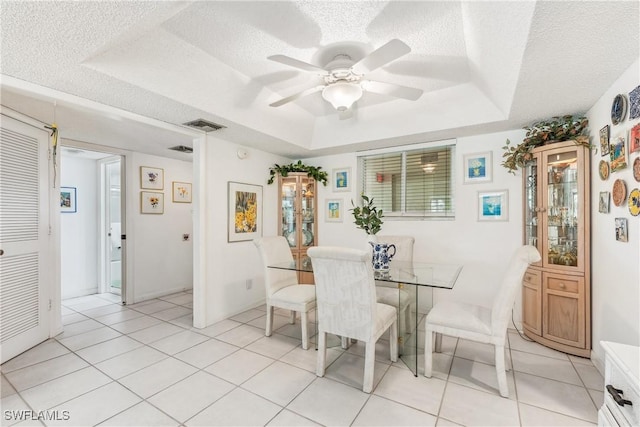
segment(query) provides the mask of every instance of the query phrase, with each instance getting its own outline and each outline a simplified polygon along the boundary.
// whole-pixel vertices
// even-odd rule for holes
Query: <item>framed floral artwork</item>
[[[478,192],[478,221],[508,221],[508,190],[497,190],[499,191],[483,192]]]
[[[465,184],[472,183],[492,182],[492,153],[490,152],[477,153],[464,155],[464,162],[463,169],[464,177],[463,181]]]
[[[610,134],[610,127],[609,125],[605,125],[604,127],[600,129],[599,134],[601,152],[601,156],[605,156],[605,155],[609,154],[609,152],[610,146],[609,148],[610,140],[609,142]]]
[[[192,203],[192,184],[185,182],[178,182],[174,181],[172,184],[172,201],[175,203]]]
[[[326,207],[325,216],[325,222],[343,222],[344,210],[343,199],[327,199],[325,202]]]
[[[141,191],[141,214],[163,214],[164,210],[164,193],[159,192]]]
[[[623,169],[627,167],[625,142],[625,138],[622,134],[613,139],[610,145],[610,168],[611,172],[615,172]]]
[[[228,242],[232,242],[249,241],[262,236],[262,186],[250,184],[234,182],[229,181],[228,184]]]
[[[77,192],[76,187],[60,187],[60,211],[63,213],[77,213]]]
[[[342,168],[338,169],[333,169],[332,173],[333,191],[336,192],[350,191],[351,187],[351,168]]]
[[[164,173],[163,169],[159,168],[144,166],[140,166],[141,188],[144,189],[160,190],[164,189]]]

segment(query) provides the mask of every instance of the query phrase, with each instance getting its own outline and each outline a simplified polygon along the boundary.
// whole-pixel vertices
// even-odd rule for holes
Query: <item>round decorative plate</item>
[[[633,174],[634,178],[636,181],[640,182],[640,157],[638,157],[634,160],[633,167]]]
[[[612,194],[612,198],[615,206],[621,206],[626,199],[626,187],[624,181],[618,178],[613,185]]]
[[[610,171],[608,162],[602,159],[599,163],[599,175],[602,181],[603,180],[607,180],[609,176]]]
[[[287,240],[290,247],[295,247],[296,245],[296,235],[294,231],[285,231],[284,234]]]
[[[303,230],[303,246],[309,246],[312,244],[313,240],[313,235],[310,231],[306,230]]]
[[[611,111],[611,119],[614,126],[620,123],[624,120],[626,113],[627,106],[627,102],[626,98],[624,94],[618,94],[614,99],[612,104]]]
[[[630,212],[632,216],[638,216],[640,213],[640,189],[636,188],[634,188],[630,193],[628,199],[628,207]]]

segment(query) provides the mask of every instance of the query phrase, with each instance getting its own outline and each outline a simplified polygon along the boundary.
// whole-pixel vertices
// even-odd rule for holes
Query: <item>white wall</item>
[[[127,257],[131,264],[126,267],[131,273],[132,280],[127,286],[133,286],[133,300],[128,304],[188,289],[193,288],[193,204],[172,202],[172,181],[193,183],[193,172],[192,163],[168,158],[132,152],[127,171],[127,219],[131,221],[127,226]],[[140,213],[140,199],[141,195],[140,180],[140,166],[156,167],[164,169],[164,190],[143,190],[163,192],[164,196],[164,211],[162,215]],[[184,242],[182,234],[190,234],[189,240]]]
[[[64,213],[60,214],[61,226],[61,293],[62,299],[70,298],[98,293],[99,281],[98,250],[99,207],[98,172],[96,160],[62,155],[60,165],[60,187],[76,187],[77,201],[77,213]]]
[[[620,171],[611,173],[607,181],[603,181],[599,178],[598,165],[601,159],[609,160],[608,156],[602,157],[599,149],[592,153],[591,177],[592,259],[592,348],[596,359],[604,361],[604,353],[600,345],[601,340],[612,341],[636,346],[640,345],[640,276],[639,272],[640,256],[640,217],[631,216],[626,203],[620,208],[611,203],[610,214],[598,213],[598,198],[601,191],[612,191],[613,182],[617,179],[625,180],[628,194],[631,189],[640,187],[633,177],[631,166],[635,158],[640,156],[638,152],[629,155],[627,145],[628,167]],[[626,120],[615,126],[611,123],[611,105],[614,97],[620,93],[627,94],[640,83],[640,63],[636,61],[612,86],[587,113],[592,143],[599,145],[599,130],[606,125],[610,125],[612,137],[622,134],[627,135],[630,128],[640,122],[640,119]],[[629,242],[620,242],[615,240],[614,220],[619,217],[628,219]]]

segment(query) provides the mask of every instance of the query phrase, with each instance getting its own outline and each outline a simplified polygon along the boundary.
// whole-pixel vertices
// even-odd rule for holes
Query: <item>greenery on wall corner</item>
[[[504,149],[502,166],[506,168],[509,172],[515,174],[516,169],[524,167],[532,157],[531,151],[538,146],[555,142],[574,140],[576,144],[586,146],[591,149],[595,147],[589,142],[588,129],[588,119],[583,116],[566,115],[564,116],[555,116],[549,119],[536,122],[531,125],[524,127],[527,132],[522,142],[517,145],[511,145],[511,141],[507,138]]]
[[[355,205],[352,199],[351,203],[354,207],[351,209],[357,228],[363,229],[367,235],[374,235],[379,232],[383,223],[383,213],[382,209],[378,210],[374,203],[374,199],[370,198],[363,194],[360,195],[363,201],[363,207],[355,206]]]
[[[328,172],[321,170],[323,167],[319,167],[304,165],[299,159],[298,162],[285,165],[280,165],[276,164],[270,168],[270,177],[267,183],[272,184],[278,172],[281,176],[286,177],[291,172],[306,172],[308,177],[312,178],[326,186],[328,179]]]

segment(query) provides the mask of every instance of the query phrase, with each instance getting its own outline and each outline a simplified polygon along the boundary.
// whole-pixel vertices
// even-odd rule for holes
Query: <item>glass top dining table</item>
[[[418,332],[418,326],[423,317],[430,308],[429,300],[432,301],[433,297],[432,293],[424,294],[435,288],[448,289],[453,288],[462,270],[462,265],[441,263],[391,261],[389,270],[385,271],[373,270],[377,286],[394,287],[398,289],[398,308],[402,299],[406,302],[409,298],[411,324],[405,326],[405,331],[399,331],[398,337],[400,357],[411,370],[416,377],[418,373],[418,358],[422,359],[424,350],[423,339]],[[290,262],[268,265],[269,268],[281,269],[313,273],[312,262],[308,257],[299,263]],[[426,299],[427,303],[420,304],[419,298]],[[402,315],[399,311],[398,316]]]

